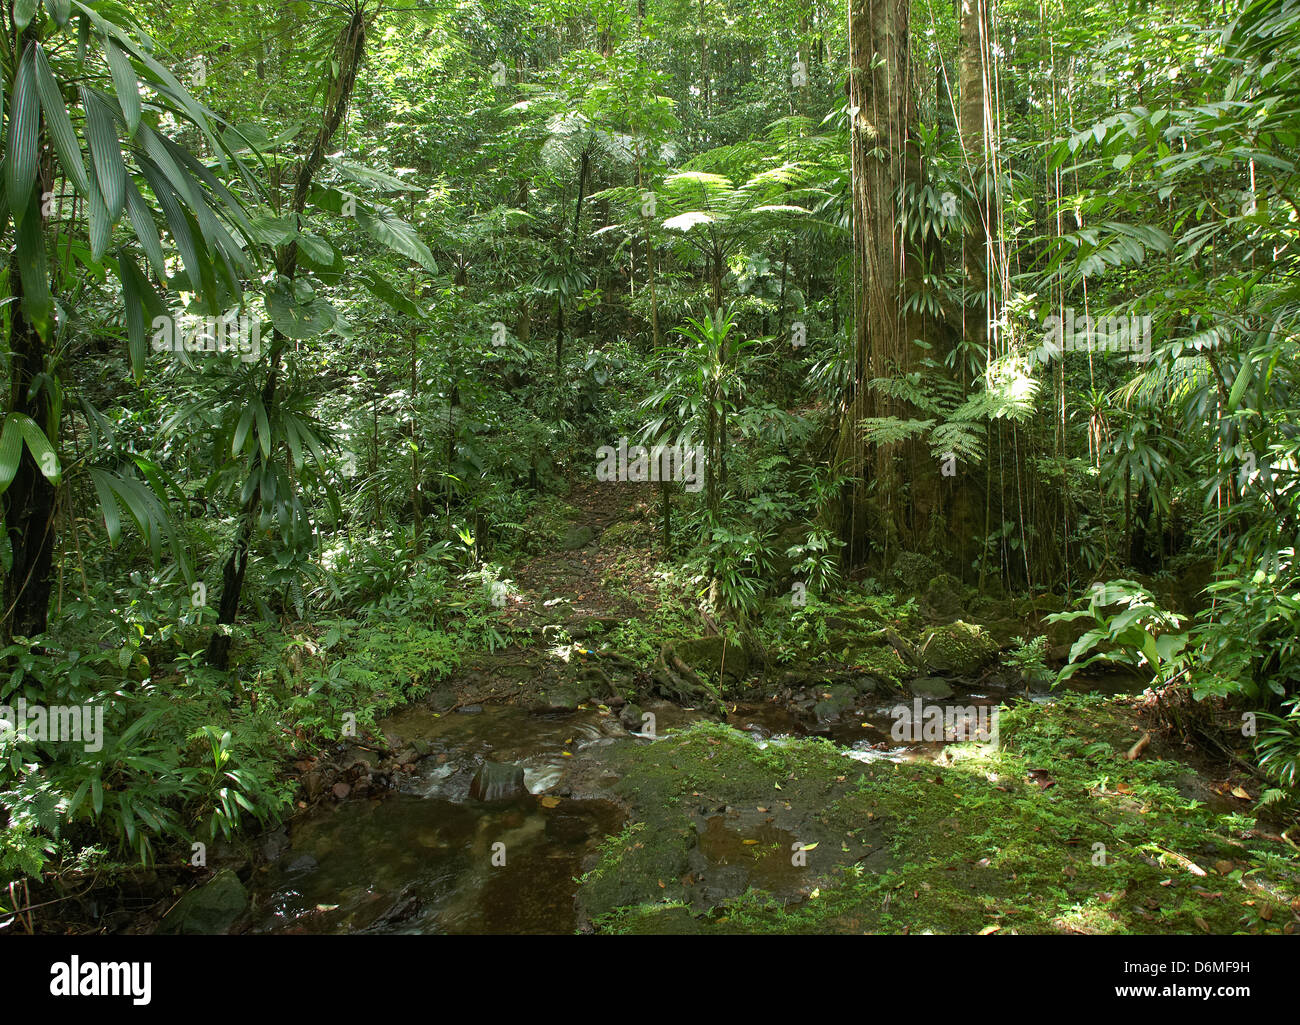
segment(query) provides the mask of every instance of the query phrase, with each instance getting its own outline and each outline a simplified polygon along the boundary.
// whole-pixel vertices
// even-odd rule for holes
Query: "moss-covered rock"
[[[579,903],[600,931],[667,933],[1168,933],[1284,932],[1300,887],[1300,873],[1268,836],[1241,828],[1241,809],[1216,810],[1179,789],[1189,770],[1167,746],[1161,756],[1131,761],[1123,757],[1141,720],[1139,706],[1066,693],[1051,705],[1024,703],[1002,711],[1000,748],[987,747],[951,765],[917,766],[852,761],[830,743],[805,739],[765,747],[736,731],[704,722],[649,745],[627,746],[616,756],[620,794],[628,801],[635,824],[605,842],[579,891]],[[802,867],[791,864],[792,838],[808,851]]]
[[[909,668],[896,649],[886,644],[863,650],[857,655],[853,666],[867,676],[881,683],[888,689],[897,689],[903,680],[909,673]]]
[[[964,615],[962,605],[964,588],[960,580],[948,573],[941,573],[931,579],[923,595],[926,604],[933,614],[942,617],[959,617]]]
[[[931,556],[916,552],[901,552],[894,560],[890,568],[890,576],[904,595],[922,594],[928,583],[940,572],[941,568]]]
[[[180,899],[163,920],[157,932],[165,934],[217,935],[227,933],[249,906],[249,897],[244,887],[233,870],[225,869],[216,874],[208,883],[189,892]]]
[[[973,675],[991,663],[996,656],[999,647],[997,641],[985,630],[979,626],[959,620],[952,623],[929,630],[919,645],[919,655],[928,671],[961,675]]]
[[[538,713],[561,711],[572,711],[592,698],[592,687],[587,681],[570,681],[560,683],[541,692],[529,707],[531,711]]]
[[[741,681],[748,675],[750,664],[749,655],[743,645],[727,640],[720,636],[714,636],[677,641],[673,645],[673,650],[680,659],[695,672],[715,682],[720,674],[733,682]]]
[[[915,697],[937,701],[945,700],[955,694],[952,687],[945,679],[934,677],[920,677],[908,682],[907,687],[910,693]]]

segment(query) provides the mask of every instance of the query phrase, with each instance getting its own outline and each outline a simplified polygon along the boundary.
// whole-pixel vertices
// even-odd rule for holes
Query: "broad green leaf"
[[[67,109],[43,48],[36,44],[34,48],[34,64],[35,84],[51,141],[64,172],[80,193],[85,194],[88,190],[89,185],[82,154]]]
[[[40,128],[40,109],[34,69],[34,46],[29,46],[23,53],[16,76],[7,138],[5,186],[10,208],[16,224],[20,224],[32,208],[29,202],[36,179]]]
[[[38,424],[30,417],[24,414],[12,413],[9,418],[16,423],[39,470],[52,484],[59,485],[61,478],[61,470],[55,449]]]
[[[296,294],[281,277],[266,294],[265,304],[275,328],[288,338],[301,340],[313,337],[327,330],[335,324],[337,315],[333,307],[325,299],[313,295],[305,298]]]
[[[410,258],[432,274],[438,271],[432,254],[420,238],[413,227],[393,215],[368,209],[359,205],[356,211],[357,220],[365,231],[378,241],[397,252]]]
[[[26,29],[34,17],[38,6],[38,0],[13,0],[13,21],[15,29],[20,32]]]
[[[121,107],[129,135],[134,136],[141,119],[141,102],[136,74],[127,56],[112,39],[105,39],[105,47],[117,101]]]
[[[27,214],[17,231],[16,242],[16,254],[23,291],[22,310],[27,319],[43,339],[48,336],[53,308],[53,300],[50,292],[45,243],[39,211],[40,197],[31,190]]]
[[[22,432],[11,416],[5,418],[0,434],[0,494],[7,490],[16,475],[22,454],[23,444]]]
[[[95,180],[107,208],[111,223],[115,223],[125,207],[127,177],[115,123],[105,102],[98,93],[83,86],[80,91],[86,118],[85,129],[90,150]]]

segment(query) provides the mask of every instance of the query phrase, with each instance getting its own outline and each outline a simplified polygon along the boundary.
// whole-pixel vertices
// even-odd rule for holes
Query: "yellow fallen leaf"
[[[757,845],[759,841],[755,839],[745,839],[741,842],[745,845]]]
[[[566,751],[565,751],[561,753],[563,757],[572,757],[572,752]]]
[[[556,808],[560,803],[560,798],[549,795],[541,797],[541,803],[544,808]]]
[[[1000,931],[1000,925],[990,925],[980,930],[979,935],[989,935]]]
[[[816,848],[819,842],[814,842],[810,844],[806,844],[802,845],[802,851],[810,851]]]
[[[1239,786],[1232,786],[1231,791],[1232,795],[1240,799],[1247,800],[1251,800],[1251,795],[1243,788]]]

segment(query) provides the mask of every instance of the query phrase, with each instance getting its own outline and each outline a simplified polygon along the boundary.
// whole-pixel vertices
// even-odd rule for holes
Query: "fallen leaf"
[[[1000,931],[1001,927],[1000,925],[991,925],[981,929],[978,935],[990,935]]]
[[[549,795],[541,797],[541,803],[544,808],[556,808],[560,803],[560,798]]]
[[[1252,800],[1251,795],[1243,788],[1239,786],[1233,786],[1231,789],[1231,794],[1235,797],[1245,800]]]

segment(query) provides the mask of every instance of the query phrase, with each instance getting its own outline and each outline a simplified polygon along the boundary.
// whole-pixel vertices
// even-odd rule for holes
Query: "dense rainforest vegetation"
[[[203,2],[4,0],[0,40],[0,209],[4,400],[0,430],[0,932],[451,931],[1294,932],[1300,922],[1300,575],[1295,564],[1300,498],[1300,2],[1292,0],[311,0]]]

